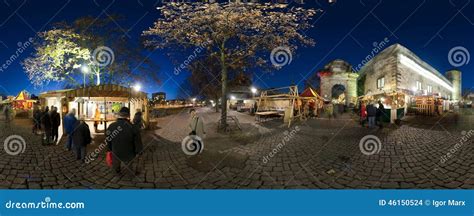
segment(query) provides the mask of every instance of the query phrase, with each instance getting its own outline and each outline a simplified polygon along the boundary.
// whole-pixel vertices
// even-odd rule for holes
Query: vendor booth
[[[138,110],[143,111],[143,117],[146,125],[148,125],[148,101],[146,92],[136,91],[130,88],[112,84],[104,84],[106,85],[93,86],[82,88],[51,91],[40,94],[40,101],[43,106],[55,106],[60,110],[61,120],[72,108],[76,109],[76,117],[83,119],[88,124],[92,134],[104,133],[108,125],[116,120],[116,115],[122,106],[130,108],[130,115],[132,119],[134,115]],[[60,128],[60,137],[62,134],[62,128]]]

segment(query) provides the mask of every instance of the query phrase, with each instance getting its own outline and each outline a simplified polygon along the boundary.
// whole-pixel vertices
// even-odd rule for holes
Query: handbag
[[[106,152],[106,162],[107,166],[112,167],[112,163],[113,161],[112,157],[112,153],[113,152],[110,151]]]

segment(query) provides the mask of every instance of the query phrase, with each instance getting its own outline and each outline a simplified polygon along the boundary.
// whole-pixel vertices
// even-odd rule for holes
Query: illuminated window
[[[385,84],[384,77],[377,79],[377,89],[382,89],[383,88]]]
[[[432,93],[432,86],[428,85],[427,87],[427,91],[428,93]]]
[[[422,85],[420,81],[416,81],[416,86],[417,90],[422,90]]]

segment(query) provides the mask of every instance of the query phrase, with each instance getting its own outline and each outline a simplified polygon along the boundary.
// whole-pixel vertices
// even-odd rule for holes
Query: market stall
[[[292,121],[299,117],[303,114],[301,113],[302,103],[300,96],[298,94],[298,86],[289,86],[287,87],[275,88],[261,91],[261,95],[257,99],[257,103],[256,120],[259,121],[275,117],[283,117],[284,123],[288,123],[288,126],[290,126]]]
[[[408,96],[403,92],[397,91],[395,92],[386,92],[379,94],[369,94],[359,97],[358,102],[360,103],[364,102],[366,104],[373,104],[377,106],[378,101],[382,102],[385,111],[381,121],[394,123],[398,119],[403,118],[407,110],[407,103],[406,103]]]
[[[324,100],[315,90],[309,87],[308,87],[301,93],[299,98],[301,99],[303,108],[302,109],[302,115],[305,119],[310,117],[319,116],[322,109],[323,108]]]
[[[41,104],[45,106],[55,106],[60,108],[60,112],[61,118],[74,108],[77,112],[77,116],[85,121],[89,126],[92,133],[103,133],[109,124],[116,120],[116,115],[122,106],[130,108],[130,115],[132,119],[134,115],[138,110],[143,111],[143,117],[146,125],[148,125],[149,120],[147,94],[144,92],[136,91],[131,88],[110,84],[104,84],[106,85],[92,86],[84,88],[59,90],[55,91],[51,91],[40,94]],[[59,133],[62,134],[62,129]]]

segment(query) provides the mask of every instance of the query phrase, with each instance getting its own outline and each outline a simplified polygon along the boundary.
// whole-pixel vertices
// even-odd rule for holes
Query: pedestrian
[[[94,117],[94,128],[95,132],[98,132],[98,127],[99,123],[102,124],[102,122],[99,122],[101,118],[101,113],[99,109],[99,105],[97,105],[95,110]]]
[[[189,124],[188,126],[191,131],[189,134],[190,135],[195,135],[202,138],[206,134],[203,121],[201,117],[197,115],[197,113],[195,109],[190,109],[189,111],[191,118],[190,116]]]
[[[73,108],[64,118],[63,123],[64,121],[64,128],[67,135],[67,140],[65,146],[66,149],[70,151],[72,148],[73,138],[73,134],[75,127],[77,123],[77,118],[75,117],[76,111],[77,110]]]
[[[61,123],[61,118],[59,113],[57,107],[52,107],[51,113],[52,131],[52,137],[53,143],[56,143],[58,141],[59,137],[59,127]]]
[[[360,109],[359,107],[360,115],[360,123],[362,126],[363,128],[365,125],[366,120],[367,122],[367,113],[365,101],[364,103],[363,100],[360,104]]]
[[[91,142],[92,140],[90,131],[89,127],[82,118],[81,120],[77,121],[76,122],[74,126],[74,130],[72,134],[73,140],[73,145],[76,155],[76,159],[85,162],[86,148]]]
[[[380,100],[378,101],[378,105],[376,117],[376,122],[379,127],[379,128],[383,128],[382,117],[385,116],[385,111],[384,106]]]
[[[330,102],[329,102],[326,107],[326,111],[329,119],[332,119],[330,118],[334,117],[334,108],[332,103]]]
[[[139,174],[138,160],[134,161],[135,157],[143,151],[142,142],[140,132],[129,120],[130,116],[130,110],[126,107],[122,107],[118,114],[117,121],[111,124],[107,129],[106,134],[107,134],[106,141],[109,149],[112,153],[112,167],[116,173],[120,172],[122,163],[131,171]]]
[[[138,129],[142,129],[144,125],[143,117],[142,117],[143,115],[140,109],[137,109],[132,122],[133,122],[133,123]]]
[[[9,123],[10,121],[10,107],[8,104],[4,106],[4,112],[3,110],[4,114],[6,123]]]
[[[38,105],[35,104],[33,107],[33,128],[32,133],[34,134],[38,134],[38,133],[41,129],[41,112],[38,106]]]
[[[369,128],[373,128],[375,125],[375,121],[377,110],[373,103],[369,103],[366,108],[367,110],[368,122],[368,126]]]
[[[43,144],[47,145],[51,144],[52,125],[52,124],[49,111],[49,107],[47,106],[46,106],[41,116],[41,123],[44,130]]]

